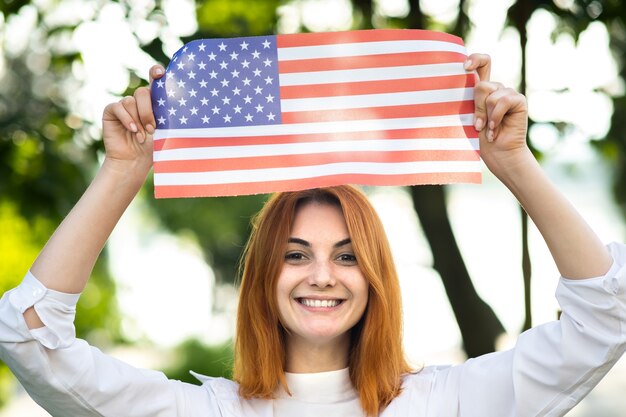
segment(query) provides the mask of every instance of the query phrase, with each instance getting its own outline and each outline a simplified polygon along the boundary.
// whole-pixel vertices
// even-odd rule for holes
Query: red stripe
[[[474,101],[464,101],[437,103],[417,104],[393,106],[329,110],[304,111],[298,112],[285,112],[281,115],[283,124],[305,123],[339,121],[383,119],[437,116],[450,115],[474,112]]]
[[[391,175],[352,174],[326,176],[307,179],[262,182],[254,183],[238,183],[211,185],[199,185],[155,186],[155,198],[199,197],[210,196],[228,196],[302,190],[303,189],[334,186],[344,184],[355,184],[376,186],[383,185],[437,184],[466,183],[481,183],[481,173],[474,172],[462,173],[444,173],[438,173]]]
[[[311,166],[335,163],[352,162],[392,163],[427,161],[480,161],[479,151],[447,150],[437,150],[421,151],[378,151],[334,152],[292,155],[282,155],[235,158],[211,159],[172,161],[155,161],[154,166],[154,173],[199,172],[208,172],[238,170]]]
[[[369,30],[338,32],[330,32],[298,34],[276,35],[277,48],[323,45],[364,42],[390,41],[399,40],[424,40],[441,41],[464,45],[461,38],[446,33],[412,29],[387,29],[385,30]]]
[[[343,57],[326,58],[304,59],[289,61],[280,61],[278,64],[279,74],[286,73],[295,73],[319,71],[344,70],[368,68],[395,67],[417,65],[439,64],[450,63],[463,63],[467,57],[463,54],[455,52],[438,51],[436,52],[415,52]]]
[[[456,88],[470,88],[474,86],[474,74],[464,74],[436,77],[401,79],[374,81],[352,82],[325,84],[320,84],[289,86],[280,87],[280,95],[281,99],[287,99],[306,98],[371,94],[416,91],[434,90]]]
[[[350,132],[323,133],[242,137],[203,137],[199,138],[179,137],[171,137],[154,141],[154,151],[184,148],[224,146],[236,146],[270,144],[298,143],[328,141],[345,140],[405,139],[426,138],[477,138],[478,134],[472,126],[451,126],[449,127],[433,127],[376,131]]]

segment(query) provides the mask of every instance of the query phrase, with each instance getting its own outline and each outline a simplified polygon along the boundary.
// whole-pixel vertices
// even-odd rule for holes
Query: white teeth
[[[301,298],[300,301],[303,305],[310,307],[318,308],[329,307],[334,307],[338,305],[341,301],[336,299],[332,300],[327,300],[311,299]]]

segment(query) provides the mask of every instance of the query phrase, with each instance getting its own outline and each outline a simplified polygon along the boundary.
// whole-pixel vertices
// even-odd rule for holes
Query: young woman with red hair
[[[6,293],[0,302],[0,358],[12,369],[30,395],[54,416],[277,416],[413,416],[417,417],[458,416],[463,417],[562,416],[586,395],[621,356],[626,347],[626,249],[617,243],[605,247],[580,216],[547,179],[526,145],[527,112],[525,97],[489,80],[489,57],[472,54],[465,65],[469,71],[477,70],[475,128],[480,131],[481,155],[488,168],[511,190],[541,231],[562,276],[556,293],[564,313],[559,321],[536,327],[520,336],[514,349],[478,357],[456,366],[411,369],[403,356],[400,294],[395,269],[383,228],[374,210],[360,191],[350,186],[280,193],[271,198],[254,221],[253,231],[244,253],[235,345],[234,381],[199,376],[202,386],[167,380],[162,373],[137,369],[108,356],[75,337],[73,323],[76,302],[87,281],[97,257],[117,221],[140,188],[152,164],[152,135],[155,123],[147,87],[105,108],[103,121],[106,158],[89,188],[48,242],[19,287]],[[164,75],[160,66],[151,71],[152,79]]]

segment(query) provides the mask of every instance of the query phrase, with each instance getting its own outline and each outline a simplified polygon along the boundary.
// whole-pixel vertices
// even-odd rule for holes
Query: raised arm
[[[104,161],[98,173],[82,197],[57,229],[45,246],[31,267],[31,271],[47,288],[65,293],[80,293],[84,289],[97,258],[117,222],[142,185],[152,165],[152,134],[155,128],[155,120],[152,112],[149,88],[143,87],[136,90],[133,97],[125,97],[119,102],[108,105],[103,113],[103,136],[106,152]],[[24,313],[29,328],[36,328],[44,326],[32,307]],[[164,68],[155,65],[150,72],[151,78],[161,78]]]
[[[526,97],[509,88],[504,88],[500,83],[489,82],[489,56],[474,55],[469,69],[477,69],[481,80],[477,85],[475,95],[477,128],[479,132],[482,159],[493,174],[503,182],[515,196],[533,221],[544,238],[561,275],[570,279],[582,279],[600,276],[608,271],[612,263],[612,259],[607,249],[594,232],[576,210],[547,177],[530,151],[526,143],[527,115]]]

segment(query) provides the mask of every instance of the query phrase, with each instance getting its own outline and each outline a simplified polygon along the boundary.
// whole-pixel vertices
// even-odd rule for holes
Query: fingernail
[[[493,130],[489,130],[487,134],[487,138],[488,142],[492,142],[494,138],[494,132]]]
[[[466,60],[464,64],[464,68],[467,69],[472,65],[472,60],[468,59],[469,60]]]
[[[495,127],[495,123],[494,121],[490,121],[489,126],[489,127],[492,131]]]
[[[478,117],[475,121],[475,128],[477,131],[481,131],[482,130],[484,126],[484,122],[482,118]]]
[[[162,68],[161,67],[157,67],[154,71],[156,75],[162,75],[164,72]]]
[[[141,132],[137,132],[136,135],[137,139],[140,144],[143,144],[145,141],[145,137],[143,133]]]
[[[130,126],[132,132],[137,132],[138,129],[136,124],[135,123],[131,123]]]
[[[146,131],[150,134],[153,134],[155,130],[155,129],[151,124],[147,124],[145,127]]]

